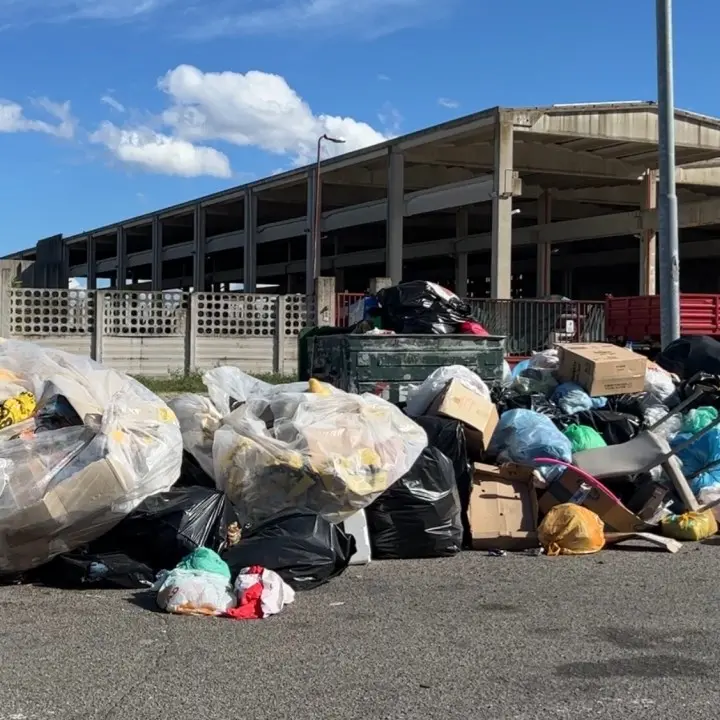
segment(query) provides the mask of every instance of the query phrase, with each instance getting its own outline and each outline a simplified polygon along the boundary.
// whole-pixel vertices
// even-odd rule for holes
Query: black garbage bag
[[[692,377],[681,382],[677,388],[676,393],[667,400],[667,404],[671,409],[695,395],[696,391],[700,390],[701,394],[691,403],[683,409],[685,412],[703,406],[710,406],[720,409],[720,377],[703,373],[697,373]]]
[[[137,589],[146,587],[154,582],[156,572],[143,563],[137,562],[123,553],[93,553],[81,549],[58,556],[45,565],[35,570],[27,577],[28,581],[41,583],[51,587],[68,589],[99,588],[122,589]]]
[[[216,486],[214,481],[201,467],[197,460],[185,449],[183,453],[180,476],[174,487],[203,487],[215,490]]]
[[[679,376],[682,380],[686,380],[699,373],[705,373],[709,375],[720,375],[720,342],[709,336],[681,337],[671,343],[656,357],[655,362],[664,369]]]
[[[471,309],[469,305],[451,292],[435,284],[424,281],[411,281],[378,291],[377,298],[381,308],[382,327],[403,334],[452,334],[459,331],[458,325],[471,319]]]
[[[642,419],[632,414],[616,412],[611,410],[594,410],[580,412],[568,417],[569,421],[581,425],[590,426],[600,433],[608,445],[614,445],[623,443],[635,437],[640,431],[642,424]]]
[[[554,420],[562,417],[566,414],[554,403],[545,396],[538,393],[524,393],[518,394],[506,388],[499,388],[495,387],[492,391],[493,400],[496,405],[500,415],[507,410],[520,409],[527,409],[549,417]]]
[[[668,412],[666,405],[659,399],[651,393],[645,392],[612,396],[607,397],[607,409],[617,412],[636,416],[641,421],[643,421],[648,410],[654,410],[658,409]]]
[[[408,473],[396,482],[366,509],[373,559],[403,559],[453,556],[461,550],[463,537],[462,511],[452,463],[445,455],[435,448],[427,447]]]
[[[34,580],[50,585],[68,587],[84,587],[90,584],[123,587],[142,587],[142,580],[152,580],[159,570],[174,568],[182,558],[197,548],[203,546],[218,551],[227,543],[228,527],[239,522],[233,507],[223,493],[203,487],[173,488],[149,497],[109,532],[77,551],[61,555],[37,570]]]
[[[226,549],[221,555],[230,567],[234,577],[245,567],[257,565],[276,571],[294,590],[308,590],[319,586],[344,572],[356,550],[355,538],[310,510],[304,509],[287,509],[252,527],[243,529],[243,536],[239,543]]]
[[[425,430],[428,437],[428,445],[437,449],[452,461],[462,512],[463,538],[463,547],[469,547],[471,543],[471,531],[468,516],[469,505],[472,486],[473,466],[469,459],[464,425],[459,421],[438,416],[421,416],[412,419]]]

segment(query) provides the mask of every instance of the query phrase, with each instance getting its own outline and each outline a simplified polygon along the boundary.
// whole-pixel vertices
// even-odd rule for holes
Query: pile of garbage
[[[676,553],[685,541],[698,541],[717,533],[720,516],[720,380],[704,371],[720,356],[720,343],[670,347],[653,363],[628,349],[604,344],[566,344],[535,354],[490,384],[464,366],[440,367],[412,388],[402,408],[372,394],[352,394],[316,380],[270,386],[234,367],[218,367],[203,375],[207,393],[181,395],[167,404],[130,377],[84,358],[23,342],[0,341],[0,575],[5,582],[37,582],[64,587],[120,587],[153,593],[159,608],[169,612],[255,620],[276,614],[295,601],[295,592],[313,589],[341,575],[349,565],[373,560],[450,557],[468,549],[500,555],[515,551],[552,556],[594,553],[616,543],[637,539]]]
[[[354,332],[366,333],[367,332],[389,334],[469,334],[487,336],[488,332],[482,325],[472,318],[470,305],[449,290],[435,283],[424,281],[411,281],[380,290],[376,295],[367,296],[350,307],[348,318]]]

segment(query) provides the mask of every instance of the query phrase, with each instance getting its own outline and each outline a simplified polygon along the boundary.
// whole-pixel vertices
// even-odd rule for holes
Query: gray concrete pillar
[[[305,293],[309,296],[313,295],[315,291],[314,270],[316,265],[315,256],[313,228],[314,224],[316,180],[316,168],[311,168],[308,172],[306,202],[306,270]]]
[[[403,235],[404,213],[404,159],[403,154],[392,148],[389,150],[388,163],[387,211],[386,230],[386,275],[391,278],[394,285],[402,282],[403,268]]]
[[[162,257],[163,227],[162,220],[157,215],[152,218],[152,240],[151,287],[153,291],[161,291],[163,288],[163,268]]]
[[[639,261],[640,271],[639,293],[641,296],[648,295],[655,295],[657,291],[656,284],[656,275],[657,237],[654,230],[647,230],[642,232],[640,242],[640,257]],[[658,173],[654,170],[649,170],[643,175],[642,186],[642,210],[651,210],[657,208],[657,187]]]
[[[495,148],[494,181],[492,208],[491,280],[491,299],[511,299],[512,279],[512,202],[514,181],[513,168],[513,125],[501,116],[496,124],[494,144]]]
[[[460,297],[465,299],[468,295],[468,252],[455,252],[455,293]],[[461,208],[456,213],[456,244],[466,240],[469,234],[469,220],[467,208]]]
[[[551,282],[551,268],[552,248],[552,244],[538,242],[537,247],[536,295],[539,298],[548,296],[552,293]],[[548,224],[552,222],[552,195],[550,190],[543,190],[538,200],[538,225]]]
[[[245,193],[244,202],[244,242],[243,281],[244,292],[249,293],[256,293],[257,287],[257,196],[251,189],[247,189]]]
[[[96,260],[96,241],[93,235],[89,234],[86,239],[87,247],[86,256],[87,254],[87,290],[95,290],[97,287]]]
[[[377,294],[380,290],[391,287],[393,284],[391,278],[385,277],[370,278],[369,288],[369,292],[373,295]]]
[[[315,294],[316,298],[316,309],[317,317],[316,322],[318,326],[336,326],[336,294],[335,281],[333,277],[319,277],[316,282]]]
[[[125,288],[127,284],[127,255],[126,232],[124,227],[120,226],[116,232],[116,251],[117,259],[116,280],[115,285],[116,289],[121,290]]]
[[[207,249],[206,238],[206,210],[199,203],[194,207],[193,220],[193,241],[194,245],[193,264],[193,290],[196,292],[204,292],[206,280],[206,253]]]

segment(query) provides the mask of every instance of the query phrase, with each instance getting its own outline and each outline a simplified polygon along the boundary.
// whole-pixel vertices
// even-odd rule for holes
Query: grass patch
[[[202,381],[202,373],[194,373],[187,375],[177,373],[162,377],[150,377],[138,376],[134,378],[155,393],[183,393],[187,392],[200,393],[206,392],[206,388]],[[297,377],[290,375],[260,374],[254,376],[270,384],[280,384],[296,381]]]

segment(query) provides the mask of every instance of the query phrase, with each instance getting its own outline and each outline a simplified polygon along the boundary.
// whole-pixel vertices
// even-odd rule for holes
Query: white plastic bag
[[[426,432],[393,405],[374,395],[355,395],[335,390],[331,395],[304,393],[276,393],[267,398],[253,398],[226,417],[215,435],[213,448],[214,476],[218,488],[226,493],[235,506],[242,522],[259,522],[287,507],[305,507],[336,523],[370,504],[393,483],[409,471],[427,444]]]
[[[157,593],[156,601],[159,608],[169,613],[210,616],[221,616],[237,605],[237,596],[224,576],[214,573],[201,570],[186,570],[177,568],[169,572],[164,571],[158,575],[158,579],[152,589]]]
[[[550,349],[535,353],[533,355],[529,360],[528,367],[549,370],[557,370],[560,363],[559,356],[559,352],[557,348]]]
[[[175,415],[162,400],[128,375],[102,366],[88,358],[15,340],[0,342],[0,396],[10,388],[20,386],[37,401],[32,417],[17,422],[5,416],[0,434],[0,457],[3,461],[0,490],[0,573],[22,572],[99,537],[150,495],[170,489],[179,476],[182,457],[182,439]]]
[[[416,417],[423,415],[432,404],[435,399],[444,389],[450,381],[457,380],[468,389],[479,394],[489,400],[491,399],[490,391],[484,381],[474,372],[466,367],[457,365],[452,365],[439,368],[429,375],[427,379],[418,387],[408,391],[406,410],[408,415]]]
[[[282,611],[285,606],[295,602],[295,592],[276,572],[257,566],[252,566],[241,570],[235,582],[234,587],[237,598],[237,610],[230,615],[239,619],[262,619],[277,614]],[[255,590],[260,590],[260,598],[259,607],[252,599]]]
[[[655,366],[649,366],[646,371],[645,382],[645,391],[650,393],[663,402],[673,395],[676,388],[671,376],[667,372],[660,368]]]

